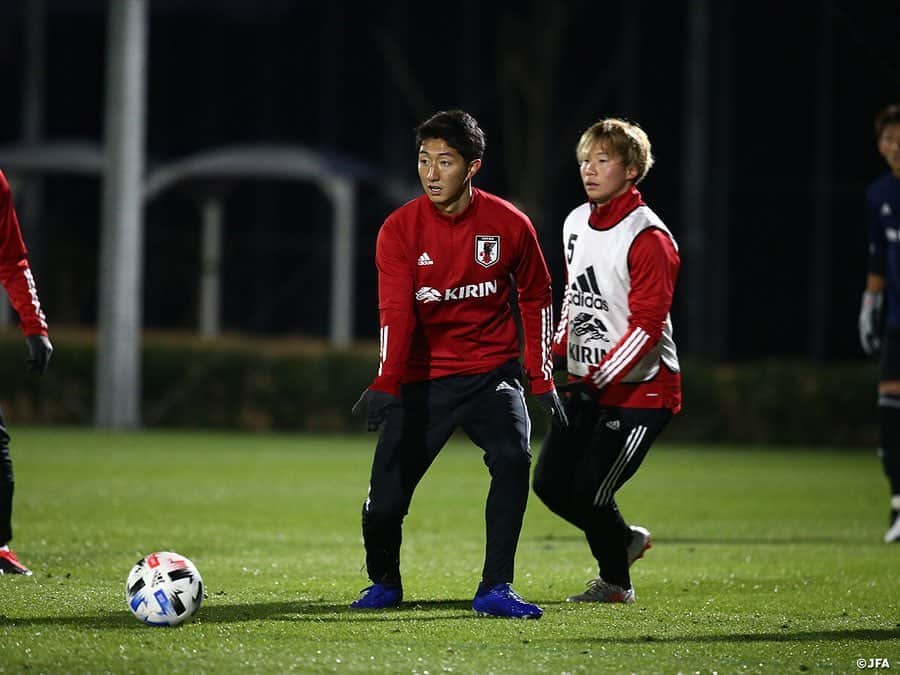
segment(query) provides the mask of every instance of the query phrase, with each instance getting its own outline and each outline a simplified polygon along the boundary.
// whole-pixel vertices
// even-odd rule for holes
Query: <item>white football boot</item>
[[[893,522],[891,526],[884,535],[884,543],[900,543],[900,512],[895,512],[896,514]]]
[[[632,533],[631,539],[627,547],[628,562],[629,566],[642,557],[645,552],[652,547],[652,541],[650,532],[645,528],[638,526],[629,526]]]
[[[583,593],[571,596],[567,598],[567,602],[583,602],[616,603],[630,604],[635,602],[636,596],[633,588],[625,589],[619,586],[607,582],[599,576],[586,583],[586,589]]]

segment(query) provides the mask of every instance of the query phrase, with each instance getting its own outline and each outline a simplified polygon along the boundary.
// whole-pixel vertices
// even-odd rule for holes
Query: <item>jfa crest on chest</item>
[[[475,235],[475,259],[477,263],[483,267],[487,268],[499,262],[500,258],[500,235]]]

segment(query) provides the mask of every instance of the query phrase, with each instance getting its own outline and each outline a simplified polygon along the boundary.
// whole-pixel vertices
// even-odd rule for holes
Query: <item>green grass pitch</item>
[[[564,603],[596,572],[581,534],[548,512],[532,493],[519,547],[515,590],[546,610],[539,622],[475,618],[470,605],[482,565],[484,500],[489,480],[478,449],[458,438],[447,447],[420,486],[405,525],[402,557],[406,601],[400,609],[371,613],[346,609],[366,584],[359,521],[375,436],[361,433],[348,437],[150,432],[123,434],[85,430],[12,428],[17,484],[14,549],[35,572],[34,577],[0,576],[0,672],[81,673],[367,672],[388,673],[728,673],[857,672],[857,659],[887,659],[891,669],[900,669],[900,547],[881,544],[888,513],[887,488],[877,457],[870,451],[657,445],[618,499],[626,519],[653,531],[655,546],[632,568],[637,604],[604,606]],[[192,558],[202,573],[208,595],[194,621],[176,628],[149,628],[133,618],[124,601],[124,580],[133,563],[153,550],[173,550]]]

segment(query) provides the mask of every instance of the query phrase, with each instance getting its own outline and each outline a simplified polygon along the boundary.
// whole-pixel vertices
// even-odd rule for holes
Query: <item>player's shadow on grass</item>
[[[780,632],[696,635],[698,634],[664,636],[646,635],[635,637],[617,637],[613,635],[603,637],[602,642],[607,643],[632,644],[679,643],[687,642],[716,643],[793,642],[801,643],[858,640],[867,640],[876,642],[887,641],[896,641],[898,637],[898,629],[855,629],[793,632],[786,629]],[[582,643],[595,643],[600,638],[582,638],[572,641]]]
[[[790,536],[718,538],[708,537],[680,537],[660,538],[654,537],[653,541],[654,545],[700,545],[781,546],[787,544],[795,545],[812,544],[851,543],[872,543],[872,539],[861,536],[823,536],[794,535]],[[551,546],[556,543],[584,542],[584,536],[580,533],[569,535],[554,535],[550,537],[544,537],[532,540],[546,546]]]
[[[199,617],[202,622],[213,623],[226,623],[259,620],[303,621],[310,620],[339,623],[356,622],[432,621],[473,617],[471,600],[439,600],[421,601],[409,600],[402,603],[399,607],[380,610],[355,610],[348,607],[349,603],[335,604],[331,603],[283,602],[248,604],[211,604],[202,608]]]
[[[194,620],[201,624],[249,622],[254,621],[281,621],[290,622],[315,621],[320,623],[430,621],[469,618],[473,616],[471,600],[450,600],[416,601],[403,602],[400,607],[374,611],[349,609],[348,603],[339,604],[320,602],[280,602],[237,604],[220,603],[213,601],[205,601]],[[18,626],[47,626],[104,629],[141,628],[141,624],[128,611],[104,612],[82,616],[12,617],[0,614],[0,628]]]

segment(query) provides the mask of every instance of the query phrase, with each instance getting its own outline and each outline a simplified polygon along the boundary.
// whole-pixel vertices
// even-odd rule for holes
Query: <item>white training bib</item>
[[[655,228],[665,232],[671,239],[677,250],[677,244],[671,233],[655,213],[645,204],[637,208],[616,225],[606,230],[596,230],[589,225],[590,205],[585,203],[573,210],[565,220],[563,231],[568,278],[563,311],[567,313],[568,372],[577,376],[585,376],[622,338],[627,331],[630,312],[628,297],[631,289],[628,255],[635,238],[646,229]],[[671,317],[667,315],[660,342],[634,366],[624,378],[622,382],[642,382],[653,378],[658,373],[660,360],[672,371],[679,372],[677,352],[673,339]]]

